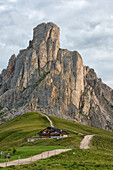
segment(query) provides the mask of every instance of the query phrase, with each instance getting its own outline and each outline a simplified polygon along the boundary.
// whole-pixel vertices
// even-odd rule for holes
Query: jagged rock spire
[[[17,109],[22,108],[24,113],[26,108],[30,110],[37,111],[40,107],[43,112],[56,116],[67,119],[105,129],[113,130],[113,109],[112,111],[113,103],[113,90],[106,85],[101,82],[98,78],[94,70],[83,66],[82,56],[76,51],[71,51],[60,49],[60,44],[59,40],[60,30],[55,24],[51,23],[42,23],[33,29],[33,40],[29,41],[29,46],[25,49],[20,51],[17,57],[14,54],[9,61],[8,67],[2,71],[2,73],[0,76],[0,104],[1,108],[6,106],[10,110],[11,114],[15,109],[15,114],[17,114]],[[11,116],[9,113],[9,117]]]

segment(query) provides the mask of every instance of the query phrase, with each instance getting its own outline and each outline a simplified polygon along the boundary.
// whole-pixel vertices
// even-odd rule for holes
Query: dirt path
[[[46,151],[40,154],[30,157],[29,158],[16,160],[7,162],[8,163],[0,163],[0,167],[4,167],[8,166],[17,165],[28,164],[32,162],[34,162],[38,160],[48,158],[54,155],[57,155],[64,152],[70,151],[72,149],[55,149],[57,150],[47,151]]]
[[[86,135],[83,139],[80,144],[80,149],[89,149],[91,147],[87,146],[91,143],[90,142],[94,135]]]
[[[46,117],[50,123],[50,126],[53,127],[54,127],[53,124],[52,120],[46,115],[40,112],[41,115]]]

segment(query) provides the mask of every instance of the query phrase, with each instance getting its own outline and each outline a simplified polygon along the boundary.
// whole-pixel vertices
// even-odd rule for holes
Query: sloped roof
[[[50,130],[50,133],[56,131],[60,133],[64,133],[69,134],[69,133],[63,130],[53,127],[48,127],[38,133],[39,134],[40,134],[44,131],[46,130]]]

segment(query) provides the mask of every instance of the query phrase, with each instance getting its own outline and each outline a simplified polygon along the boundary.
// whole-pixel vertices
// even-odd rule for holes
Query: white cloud
[[[88,6],[88,2],[85,0],[75,0],[77,1],[73,0],[68,0],[70,1],[66,0],[62,0],[61,3],[60,3],[56,6],[55,7],[55,8],[60,9],[67,9],[65,10],[69,9],[70,11],[70,9],[79,10],[84,8]]]
[[[3,48],[5,47],[5,43],[0,42],[0,47]]]
[[[0,7],[0,11],[4,11],[5,9],[5,8],[2,4]]]
[[[29,20],[34,19],[35,19],[36,16],[38,16],[38,20],[42,20],[45,16],[44,17],[44,12],[39,10],[30,10],[29,12],[29,10],[25,12],[25,14],[28,18]]]
[[[19,0],[7,0],[10,4],[10,2],[13,3],[14,3],[18,1]]]

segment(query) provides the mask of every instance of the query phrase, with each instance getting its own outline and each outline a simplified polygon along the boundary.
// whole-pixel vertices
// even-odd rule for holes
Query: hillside
[[[21,143],[24,139],[32,135],[38,133],[36,132],[42,131],[40,130],[50,125],[49,124],[49,123],[45,117],[40,115],[41,114],[35,113],[28,113],[21,116],[19,116],[1,125],[0,126],[0,148],[2,149],[8,148],[10,146],[12,147],[17,144],[17,145]]]
[[[5,123],[0,125],[0,148],[3,149],[11,147],[15,145],[19,146],[26,145],[26,139],[29,137],[37,136],[38,137],[37,133],[41,131],[43,129],[51,125],[49,123],[47,119],[47,118],[37,113],[33,112],[30,113],[27,113],[17,117]],[[62,143],[62,145],[67,146],[77,146],[75,145],[79,146],[80,141],[82,140],[84,135],[91,134],[95,134],[100,137],[111,138],[113,137],[113,133],[111,132],[96,128],[83,125],[66,120],[51,116],[50,117],[55,127],[66,130],[68,133],[69,131],[69,138],[65,139],[65,143],[64,144],[64,139],[61,139]],[[36,143],[43,146],[44,145],[54,145],[59,142],[57,141],[59,140],[54,141],[56,140],[40,140],[36,142]],[[74,143],[69,143],[69,142],[71,138]],[[78,140],[78,144],[77,142],[76,144],[76,140]],[[66,142],[67,139],[67,144]]]
[[[83,65],[82,57],[80,55],[77,51],[70,51],[65,49],[61,49],[59,40],[60,30],[54,23],[43,23],[33,28],[33,39],[29,41],[29,46],[25,49],[20,51],[18,55],[12,55],[9,61],[7,68],[3,70],[0,76],[0,123],[4,122],[26,112],[42,110],[46,114],[74,121],[79,123],[112,131],[113,129],[113,90],[105,84],[104,84],[100,78],[98,78],[94,70],[88,67]]]
[[[31,112],[17,117],[1,125],[0,126],[0,148],[4,150],[8,150],[16,146],[18,150],[22,152],[26,150],[29,154],[27,153],[22,154],[25,155],[30,156],[28,155],[32,152],[35,154],[41,151],[52,149],[60,147],[61,148],[65,147],[70,148],[73,150],[66,153],[59,154],[61,155],[51,157],[51,158],[38,161],[38,162],[27,165],[21,165],[21,168],[22,169],[33,169],[37,168],[42,169],[50,169],[48,168],[55,169],[59,168],[63,169],[67,168],[71,169],[76,168],[82,169],[83,168],[96,169],[94,168],[103,169],[107,169],[105,168],[112,169],[113,167],[113,144],[112,146],[113,140],[113,133],[108,131],[103,130],[101,129],[83,125],[51,116],[50,117],[51,121],[52,120],[55,127],[60,128],[69,132],[69,137],[61,139],[55,139],[39,140],[32,143],[28,143],[27,140],[28,137],[37,136],[37,133],[44,128],[49,126],[49,122],[48,122],[47,118],[37,113]],[[95,134],[90,144],[91,147],[90,150],[81,150],[79,147],[81,141],[86,134]],[[5,168],[8,169],[19,169],[20,167],[20,166],[15,166],[17,167]],[[58,167],[54,166],[57,164]]]

